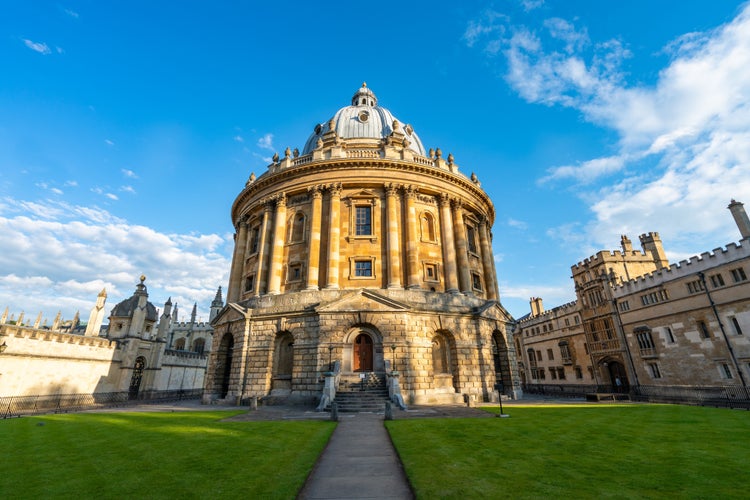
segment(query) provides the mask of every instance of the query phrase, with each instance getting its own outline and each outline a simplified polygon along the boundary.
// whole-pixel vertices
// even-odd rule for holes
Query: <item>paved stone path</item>
[[[414,499],[413,494],[399,459],[384,426],[382,414],[361,413],[350,415],[340,415],[339,422],[326,448],[319,458],[310,476],[298,496],[300,500],[338,499]]]

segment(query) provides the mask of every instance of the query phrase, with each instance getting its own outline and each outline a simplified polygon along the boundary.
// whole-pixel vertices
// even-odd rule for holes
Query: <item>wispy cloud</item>
[[[106,191],[100,187],[94,187],[90,190],[95,193],[103,196],[111,200],[115,201],[119,199],[116,194],[109,192]]]
[[[69,16],[72,18],[77,19],[79,18],[79,14],[76,12],[70,9],[64,9],[64,12]]]
[[[120,187],[120,191],[127,192],[127,193],[136,194],[136,193],[135,189],[132,186],[126,185]]]
[[[245,142],[243,137],[239,135],[235,135],[233,139],[237,142],[243,143]]]
[[[138,179],[138,175],[133,171],[128,169],[121,169],[121,173],[124,174],[122,175],[128,178]]]
[[[273,134],[267,133],[258,140],[257,146],[263,149],[272,150],[274,149],[273,142]]]
[[[511,218],[510,217],[507,221],[508,226],[518,229],[525,230],[528,226],[526,222],[518,220]]]
[[[115,143],[109,139],[105,139],[104,142],[109,146],[114,146]]]
[[[23,39],[24,44],[30,49],[41,54],[46,55],[51,54],[51,50],[47,44],[42,42],[35,42],[28,39]]]

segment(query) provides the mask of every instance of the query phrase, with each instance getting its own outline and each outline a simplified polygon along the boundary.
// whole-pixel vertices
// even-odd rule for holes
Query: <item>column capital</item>
[[[332,196],[339,196],[341,195],[342,187],[342,183],[332,183],[327,186],[328,191],[329,191]]]
[[[398,184],[392,183],[385,183],[384,186],[385,191],[387,196],[398,196],[399,192],[399,189],[402,187]]]
[[[454,198],[450,200],[450,201],[452,209],[458,211],[458,210],[462,210],[463,206],[463,204],[462,200],[457,198]]]
[[[308,191],[311,195],[313,199],[318,199],[322,198],[322,192],[323,186],[319,185],[316,185],[308,187]]]
[[[287,201],[287,197],[285,193],[283,192],[275,196],[274,198],[277,207],[286,206]]]
[[[404,185],[402,187],[404,194],[407,199],[415,199],[418,192],[419,192],[419,188],[412,185]]]

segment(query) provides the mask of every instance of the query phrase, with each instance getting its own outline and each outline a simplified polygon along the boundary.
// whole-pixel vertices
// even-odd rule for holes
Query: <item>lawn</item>
[[[3,458],[0,476],[0,498],[295,498],[336,424],[328,421],[226,422],[220,421],[239,412],[209,411],[211,412],[71,414],[0,420],[0,454]]]
[[[621,405],[535,407],[509,406],[504,409],[510,418],[476,419],[411,419],[390,421],[386,424],[418,498],[550,498],[747,498],[750,490],[750,411],[685,406]]]

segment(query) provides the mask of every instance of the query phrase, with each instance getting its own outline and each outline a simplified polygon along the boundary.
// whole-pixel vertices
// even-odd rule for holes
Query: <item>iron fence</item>
[[[142,404],[194,399],[201,399],[203,392],[200,388],[196,390],[142,391],[135,398],[127,392],[117,392],[86,394],[61,394],[0,397],[0,415],[4,418],[19,417],[23,415],[29,415],[51,413],[64,413],[99,408],[106,408]]]
[[[745,387],[740,385],[724,386],[666,386],[644,385],[621,387],[605,385],[582,384],[578,385],[568,384],[527,384],[523,389],[525,393],[559,397],[584,398],[593,394],[627,394],[631,400],[642,402],[667,403],[750,409],[750,391]]]

